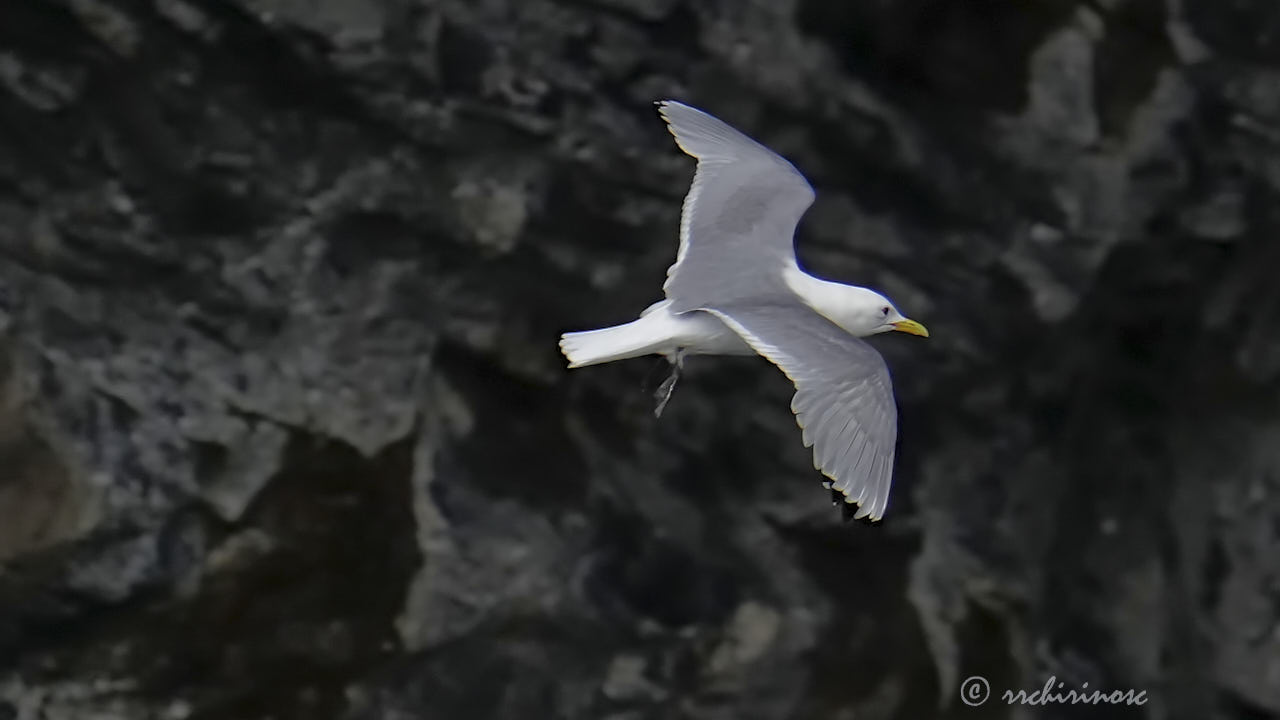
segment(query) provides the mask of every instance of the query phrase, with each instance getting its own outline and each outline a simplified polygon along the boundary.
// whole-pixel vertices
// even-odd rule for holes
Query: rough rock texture
[[[1280,6],[1270,0],[861,0],[0,0],[0,719],[774,718],[1280,717],[1280,124]],[[799,231],[801,261],[820,274],[882,288],[934,336],[877,340],[895,373],[903,421],[897,480],[884,523],[841,525],[799,440],[783,376],[758,359],[696,359],[661,422],[652,419],[644,359],[567,373],[555,347],[558,332],[626,321],[657,297],[693,164],[675,151],[650,103],[667,96],[708,108],[788,155],[812,179],[820,196]],[[1144,707],[965,706],[959,684],[981,674],[995,690],[1040,688],[1051,674],[1072,687],[1146,690]]]

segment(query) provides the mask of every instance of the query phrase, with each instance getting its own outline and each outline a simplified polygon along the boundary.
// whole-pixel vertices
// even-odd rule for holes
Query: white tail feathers
[[[664,300],[653,304],[641,313],[641,317],[629,323],[596,330],[566,333],[561,336],[560,349],[569,362],[568,368],[575,368],[656,353],[674,353],[677,348],[691,344],[691,338],[687,337],[690,326],[690,320],[677,321],[666,309],[671,302]]]
[[[570,369],[648,354],[654,351],[654,338],[649,334],[639,331],[634,322],[618,326],[589,331],[565,333],[561,336],[560,347],[562,352],[568,360]]]
[[[669,319],[661,313],[650,313],[648,309],[642,317],[627,324],[591,331],[561,334],[561,351],[568,360],[568,367],[575,368],[645,355],[655,352],[675,350]]]

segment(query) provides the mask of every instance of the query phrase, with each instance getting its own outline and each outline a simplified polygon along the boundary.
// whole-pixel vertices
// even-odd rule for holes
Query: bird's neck
[[[834,321],[839,315],[847,290],[847,286],[818,278],[804,271],[793,263],[784,269],[784,279],[789,288],[816,312]]]

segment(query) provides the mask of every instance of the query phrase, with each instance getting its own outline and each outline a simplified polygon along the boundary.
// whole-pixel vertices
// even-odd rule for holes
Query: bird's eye
[[[882,314],[887,317],[890,311],[890,308],[886,306],[882,308]]]

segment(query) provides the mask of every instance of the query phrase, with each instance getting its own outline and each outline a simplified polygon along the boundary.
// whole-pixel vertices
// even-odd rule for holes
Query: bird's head
[[[838,316],[832,319],[849,333],[858,336],[866,336],[893,331],[897,331],[924,337],[929,337],[928,330],[921,324],[902,315],[891,301],[878,293],[865,288],[844,286]]]

